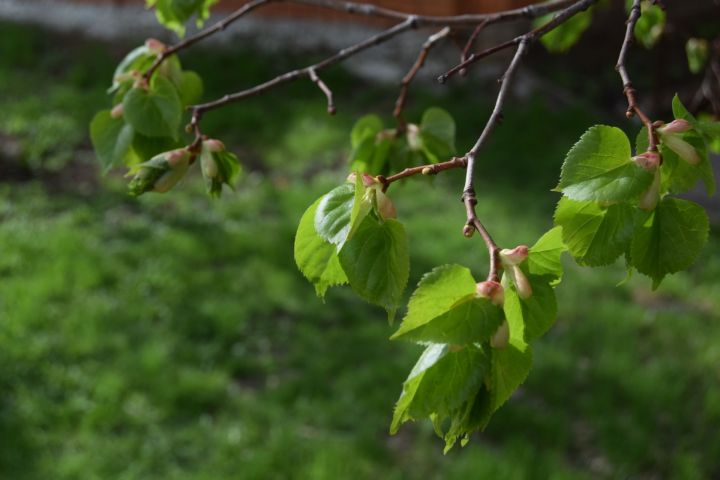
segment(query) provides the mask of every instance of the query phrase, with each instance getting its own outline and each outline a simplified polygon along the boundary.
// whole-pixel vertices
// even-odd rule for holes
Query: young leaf
[[[698,38],[691,38],[687,40],[685,47],[689,70],[694,74],[700,73],[704,68],[708,60],[710,48],[709,43],[706,39]]]
[[[179,84],[178,89],[181,101],[184,106],[192,105],[201,100],[203,93],[203,82],[200,76],[195,71],[183,71],[181,74],[180,86]]]
[[[537,276],[528,274],[527,277],[532,287],[532,294],[528,299],[524,300],[519,297],[514,287],[508,286],[505,290],[505,300],[504,311],[511,330],[511,341],[518,337],[517,332],[523,331],[522,340],[528,343],[544,334],[554,323],[557,317],[557,304],[555,294],[550,282],[553,278],[546,276]],[[507,283],[504,277],[503,285]]]
[[[156,7],[156,15],[159,22],[168,28],[176,32],[178,36],[183,37],[185,33],[185,25],[194,14],[197,18],[196,23],[199,29],[209,17],[210,12],[209,8],[220,0],[146,0],[147,7]]]
[[[661,36],[665,28],[666,16],[665,12],[660,6],[653,4],[648,0],[643,0],[641,4],[641,15],[636,24],[634,32],[636,38],[648,49],[652,48],[657,42]],[[632,0],[628,0],[628,5],[632,5]]]
[[[168,137],[177,138],[182,115],[182,105],[176,89],[170,81],[162,76],[155,75],[148,90],[141,88],[133,88],[126,95],[123,101],[125,119],[138,132],[149,137]]]
[[[111,114],[109,110],[105,110],[96,114],[90,125],[90,130],[91,140],[97,157],[105,172],[111,168],[124,162],[125,158],[131,153],[134,131],[130,125],[126,124],[123,118],[112,118]]]
[[[547,50],[553,53],[561,53],[568,50],[577,43],[582,35],[592,22],[592,11],[588,10],[577,14],[548,33],[541,37],[541,41]],[[552,20],[555,14],[549,14],[538,18],[534,22],[534,26],[539,27]]]
[[[128,73],[134,70],[139,72],[144,70],[150,66],[155,59],[155,55],[151,53],[146,45],[141,45],[128,53],[118,65],[113,75],[113,82],[111,86],[107,91],[109,93],[113,93],[119,89],[122,82],[123,75]],[[131,81],[129,77],[126,81]]]
[[[324,297],[328,287],[347,283],[347,277],[341,267],[335,246],[326,241],[316,233],[314,224],[315,214],[321,199],[317,199],[306,211],[301,218],[294,242],[294,255],[297,266],[304,276],[315,286],[316,292],[319,297]]]
[[[561,191],[570,199],[579,201],[590,200],[615,202],[636,200],[649,187],[653,179],[653,175],[632,161],[630,143],[623,131],[615,127],[597,125],[590,128],[573,147],[568,154],[562,167],[561,178],[557,190]]]
[[[636,221],[630,254],[630,264],[640,272],[653,278],[653,289],[657,288],[665,276],[687,268],[695,262],[707,240],[709,228],[709,221],[705,210],[700,206],[692,202],[675,198],[666,197],[658,205],[655,211],[639,215]]]
[[[367,301],[385,308],[392,320],[408,280],[409,266],[408,241],[402,224],[392,219],[381,222],[367,215],[353,237],[346,242],[339,253],[340,263],[348,278],[350,285],[355,292]],[[322,204],[322,200],[318,207],[318,212]]]
[[[528,269],[529,273],[540,276],[545,275],[553,276],[557,281],[563,276],[563,269],[561,261],[561,256],[567,249],[562,239],[562,227],[555,227],[544,234],[529,250],[528,263]]]
[[[595,202],[577,202],[563,197],[559,202],[555,215],[555,222],[562,227],[562,238],[574,259],[581,265],[594,266],[608,265],[612,263],[628,249],[633,229],[634,208],[627,204],[618,204],[602,207]]]
[[[346,183],[337,187],[321,198],[314,221],[315,225],[315,229],[322,238],[338,247],[339,251],[347,240],[350,232],[353,208],[355,201],[355,185]]]
[[[359,119],[355,124],[351,132],[351,144],[353,149],[357,149],[364,140],[368,139],[372,139],[373,143],[377,135],[383,128],[383,121],[376,115],[368,115]]]
[[[516,389],[524,382],[528,375],[532,364],[532,352],[530,346],[521,341],[515,341],[504,349],[493,349],[491,357],[491,383],[490,390],[492,402],[492,410],[495,411],[503,405],[511,396]]]
[[[450,114],[444,110],[439,108],[433,107],[424,112],[419,129],[419,136],[422,150],[431,163],[437,163],[451,157],[455,151],[455,144],[456,126],[454,120]]]

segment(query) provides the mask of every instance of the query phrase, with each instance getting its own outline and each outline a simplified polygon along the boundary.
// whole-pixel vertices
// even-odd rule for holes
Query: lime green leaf
[[[559,202],[555,215],[555,222],[562,227],[562,237],[571,254],[579,264],[590,266],[601,266],[611,264],[626,251],[629,246],[633,230],[634,208],[627,204],[618,204],[602,207],[595,202],[577,202],[563,197]]]
[[[408,280],[409,267],[408,241],[403,225],[392,218],[381,223],[367,215],[353,237],[346,242],[339,253],[340,263],[348,278],[350,285],[355,292],[367,301],[385,308],[392,320]],[[322,204],[322,200],[318,207],[318,212]]]
[[[359,119],[355,124],[351,132],[351,144],[353,149],[357,149],[364,140],[368,139],[372,139],[374,144],[376,135],[383,129],[383,121],[376,115],[368,115]]]
[[[504,309],[511,333],[511,342],[518,337],[517,332],[523,331],[522,340],[529,342],[543,335],[555,322],[557,315],[557,304],[554,291],[549,282],[553,278],[545,276],[526,275],[532,287],[532,296],[526,300],[520,299],[513,286],[506,286],[505,291],[505,302]]]
[[[491,385],[490,390],[492,401],[492,409],[496,410],[504,404],[518,387],[524,382],[528,375],[532,364],[532,352],[530,347],[522,342],[510,343],[506,349],[493,349],[491,356]]]
[[[196,16],[198,29],[202,26],[204,22],[209,16],[209,10],[211,6],[218,2],[218,0],[145,0],[148,7],[155,7],[158,21],[166,27],[174,31],[181,37],[185,35],[185,26],[192,16]]]
[[[698,38],[691,38],[687,40],[685,48],[687,57],[689,70],[695,74],[700,73],[704,68],[709,57],[709,43],[706,39]]]
[[[302,217],[295,237],[294,250],[295,261],[300,271],[315,287],[318,296],[323,297],[328,287],[347,283],[347,277],[341,267],[335,247],[317,234],[314,224],[315,214],[321,199],[317,199],[306,211]]]
[[[568,154],[562,168],[561,178],[557,189],[573,200],[621,201],[630,201],[638,198],[651,184],[653,175],[632,162],[630,143],[626,135],[619,128],[600,125],[590,128],[573,147]]]
[[[437,163],[449,159],[455,152],[455,144],[456,126],[454,120],[450,114],[444,110],[439,108],[434,107],[425,111],[422,118],[420,126],[419,135],[422,150],[431,163]]]
[[[557,281],[563,276],[563,269],[561,261],[561,254],[568,249],[563,242],[562,237],[562,227],[555,227],[544,234],[529,250],[528,263],[528,267],[529,273],[536,275],[548,275],[553,276]]]
[[[181,74],[181,81],[178,89],[181,101],[184,106],[193,105],[202,99],[203,91],[203,82],[200,76],[196,72],[190,71],[183,71]]]
[[[422,354],[403,386],[403,391],[396,405],[390,431],[394,435],[402,423],[433,415],[443,418],[469,401],[472,402],[478,391],[482,388],[485,375],[489,372],[489,359],[483,350],[473,345],[454,351],[448,345],[438,344],[430,344]]]
[[[565,22],[542,37],[541,41],[547,50],[554,53],[560,53],[569,50],[572,46],[576,44],[582,35],[592,22],[592,11],[588,10],[577,14]],[[535,27],[539,27],[549,22],[556,14],[549,14],[538,18],[534,22]]]
[[[444,313],[426,322],[414,325],[406,319],[396,333],[390,338],[395,339],[400,338],[420,342],[433,342],[460,345],[489,340],[505,318],[502,309],[492,304],[489,299],[477,298],[473,292],[459,301]]]
[[[334,189],[322,197],[315,216],[315,228],[319,235],[327,241],[338,246],[338,250],[342,247],[347,240],[350,232],[353,208],[355,200],[355,185],[347,183]]]
[[[701,206],[689,201],[666,197],[658,205],[655,211],[639,215],[637,219],[630,254],[630,262],[638,271],[647,275],[653,279],[653,288],[657,288],[665,276],[688,268],[695,262],[708,238],[709,224],[707,214]]]
[[[121,164],[131,152],[134,132],[131,126],[126,124],[122,118],[112,118],[110,111],[105,110],[96,114],[90,125],[90,130],[91,140],[97,157],[104,170],[102,171],[107,171],[114,166]]]
[[[154,75],[149,90],[134,88],[128,92],[123,101],[124,113],[126,120],[137,132],[150,137],[168,137],[177,138],[182,115],[182,105],[176,89],[170,81],[160,75]]]
[[[682,102],[677,94],[673,98],[672,102],[672,106],[673,114],[676,119],[683,119],[689,121],[695,127],[697,123],[697,120],[687,109]]]
[[[666,21],[666,15],[663,9],[657,5],[653,5],[649,0],[643,0],[641,4],[641,16],[638,20],[634,31],[635,37],[648,49],[652,48],[657,42],[661,36],[664,30]],[[628,4],[633,2],[630,0]]]

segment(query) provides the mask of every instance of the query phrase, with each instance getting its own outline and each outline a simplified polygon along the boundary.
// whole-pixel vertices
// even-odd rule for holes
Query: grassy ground
[[[352,119],[371,110],[389,111],[393,92],[362,85],[339,70],[326,78],[336,87],[342,113],[334,120],[322,115],[323,101],[313,86],[299,85],[208,117],[208,129],[229,142],[250,167],[237,192],[213,203],[202,194],[197,176],[169,195],[128,199],[122,178],[110,176],[97,185],[81,154],[88,146],[84,127],[95,109],[104,106],[103,89],[122,47],[78,44],[45,56],[47,45],[61,40],[24,28],[0,25],[0,137],[19,144],[26,165],[0,185],[0,478],[61,479],[469,478],[536,479],[617,478],[711,478],[720,476],[720,283],[720,241],[713,237],[703,260],[689,272],[671,277],[656,294],[641,277],[615,288],[624,275],[620,265],[592,271],[569,265],[560,293],[561,309],[557,327],[535,347],[535,367],[523,388],[473,443],[444,457],[428,423],[412,424],[394,438],[387,435],[392,406],[419,347],[387,341],[390,331],[383,312],[361,302],[345,289],[331,291],[324,305],[292,265],[294,226],[307,205],[341,178]],[[479,211],[502,244],[532,243],[549,225],[555,196],[549,192],[565,150],[592,121],[580,107],[549,111],[541,99],[512,108],[483,162],[483,189]],[[464,216],[457,198],[458,171],[428,183],[402,185],[393,193],[412,240],[412,282],[435,265],[454,262],[469,265],[480,275],[486,260],[480,244],[468,243],[458,232]],[[189,56],[187,63],[205,71],[232,62],[244,67],[210,79],[208,96],[264,78],[294,58],[269,62],[246,52]],[[439,100],[429,91],[413,97],[447,106],[461,123],[461,145],[468,144],[489,98],[477,98],[462,88]],[[528,135],[527,142],[512,142],[520,129]]]

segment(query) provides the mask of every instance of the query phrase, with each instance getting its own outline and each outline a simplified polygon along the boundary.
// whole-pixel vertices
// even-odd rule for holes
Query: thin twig
[[[424,175],[435,175],[443,171],[458,168],[465,168],[467,165],[467,159],[464,157],[455,157],[448,161],[434,164],[422,165],[422,166],[407,168],[398,173],[388,177],[380,176],[377,177],[378,181],[383,184],[383,191],[387,191],[390,185],[395,182],[408,177],[421,174]]]
[[[479,24],[475,28],[468,39],[462,51],[461,56],[461,62],[466,61],[474,44],[477,39],[479,35],[488,23],[487,21],[484,21]],[[461,76],[465,76],[467,73],[466,69],[462,69],[458,72]]]
[[[402,113],[406,103],[407,95],[410,85],[419,71],[423,66],[428,56],[430,51],[435,45],[448,36],[451,31],[450,27],[446,27],[430,36],[423,45],[417,59],[409,71],[402,80],[400,91],[393,114],[397,121],[398,125],[398,133],[402,133],[405,129],[406,123]]]
[[[626,68],[626,60],[630,47],[633,43],[635,26],[641,15],[641,0],[634,0],[630,12],[627,22],[627,26],[625,35],[617,63],[616,69],[620,76],[623,83],[623,92],[627,99],[628,105],[626,114],[629,119],[636,115],[647,129],[648,133],[648,151],[657,151],[657,137],[652,121],[639,107],[637,101],[636,93]]]
[[[334,106],[333,94],[327,85],[320,79],[315,70],[311,68],[308,73],[311,81],[315,83],[325,95],[327,99],[327,110],[330,115],[334,115],[337,111],[335,105]]]

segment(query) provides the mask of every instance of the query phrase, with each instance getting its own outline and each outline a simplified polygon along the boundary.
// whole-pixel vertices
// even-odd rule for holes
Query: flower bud
[[[408,124],[406,127],[406,136],[408,145],[412,151],[418,151],[422,149],[422,145],[420,137],[420,130],[418,125],[414,124]]]
[[[514,265],[508,270],[507,270],[516,288],[518,295],[521,299],[525,300],[529,299],[532,295],[532,288],[527,278],[524,273],[519,266]]]
[[[504,265],[513,266],[521,264],[528,256],[528,247],[524,245],[520,245],[512,249],[504,249],[500,251],[500,256],[501,260]]]
[[[660,198],[659,194],[661,183],[661,178],[660,171],[656,170],[654,174],[653,182],[647,190],[643,194],[639,202],[639,208],[648,211],[654,210]]]
[[[385,193],[378,189],[376,192],[376,198],[377,202],[378,210],[380,214],[383,219],[392,219],[397,218],[397,212],[393,202]]]
[[[647,151],[643,153],[634,157],[632,157],[632,161],[636,163],[640,167],[644,169],[649,172],[654,172],[661,163],[661,157],[659,153],[654,151]]]
[[[490,344],[492,348],[503,349],[507,347],[509,343],[510,333],[509,328],[509,324],[505,318],[502,323],[493,335],[490,340]]]
[[[211,152],[218,152],[225,151],[226,147],[222,141],[215,139],[209,139],[203,141],[203,147],[208,149]]]
[[[163,53],[168,47],[162,42],[154,38],[150,38],[145,41],[145,46],[151,54],[157,55]]]
[[[693,128],[691,123],[684,119],[677,119],[656,129],[662,135],[670,134],[683,133]]]
[[[183,148],[159,154],[148,161],[138,165],[130,172],[135,174],[129,185],[129,191],[131,195],[137,196],[149,191],[164,193],[169,190],[183,178],[189,167],[190,161],[193,155],[186,149]]]
[[[676,153],[685,161],[694,166],[699,164],[701,160],[697,152],[693,146],[684,140],[677,134],[669,134],[667,135],[662,135],[661,140],[663,144]]]
[[[362,183],[366,188],[380,183],[377,178],[367,173],[362,173]],[[348,175],[346,181],[349,183],[355,184],[356,182],[357,175],[354,171]]]
[[[113,107],[110,113],[111,117],[111,118],[115,119],[120,118],[123,116],[124,112],[124,108],[122,103],[119,103]]]
[[[485,298],[490,299],[493,304],[500,307],[504,306],[504,289],[498,282],[490,281],[476,283],[476,296],[479,298]]]

